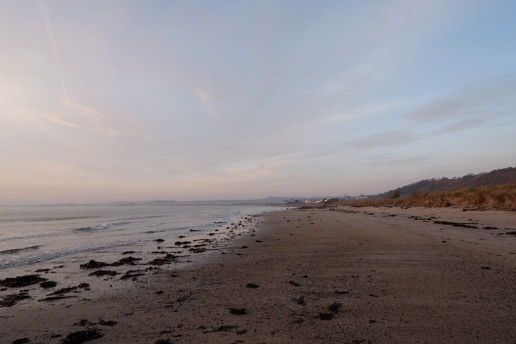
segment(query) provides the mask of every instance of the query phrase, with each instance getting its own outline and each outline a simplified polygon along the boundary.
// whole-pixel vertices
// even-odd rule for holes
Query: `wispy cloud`
[[[409,166],[418,165],[422,163],[426,162],[431,159],[431,156],[427,155],[407,157],[402,157],[404,158],[394,156],[391,154],[384,154],[380,155],[375,155],[368,158],[365,165],[377,167],[390,166],[400,167],[398,166]]]
[[[77,128],[81,127],[77,124],[57,115],[49,114],[45,114],[44,116],[49,120],[55,123],[66,126],[72,128]]]
[[[441,129],[440,128],[439,133],[453,133],[461,131],[467,130],[481,126],[485,124],[485,123],[489,121],[489,118],[472,118],[470,119],[466,119],[455,122],[445,126]]]
[[[512,77],[500,77],[481,81],[467,86],[447,94],[408,114],[407,117],[420,122],[426,122],[464,118],[482,118],[491,119],[513,113],[516,102],[516,78]]]
[[[61,59],[60,55],[53,30],[47,5],[45,0],[38,0],[41,16],[43,22],[45,26],[52,49],[55,62],[58,70],[58,74],[59,78],[63,91],[65,100],[64,103],[70,107],[70,99],[65,82],[63,76],[62,70]]]
[[[94,108],[71,102],[67,104],[71,110],[65,110],[62,112],[45,113],[43,116],[47,119],[55,123],[69,127],[92,131],[114,137],[124,135],[139,137],[151,141],[157,141],[142,128],[138,118],[129,114],[110,114]]]
[[[72,102],[69,104],[61,103],[67,107],[62,106],[53,109],[41,110],[30,108],[23,106],[6,106],[4,113],[5,118],[10,118],[27,123],[31,123],[30,127],[37,127],[47,132],[59,133],[59,129],[50,127],[48,124],[53,123],[64,127],[87,131],[111,137],[126,136],[138,137],[151,142],[157,142],[157,140],[146,130],[138,117],[128,113],[120,112],[109,113],[89,106],[86,106]]]
[[[345,142],[340,146],[344,149],[351,150],[356,150],[360,151],[379,148],[386,147],[403,145],[408,143],[417,139],[409,130],[394,130],[392,131],[388,131],[380,132]]]
[[[238,166],[226,168],[219,171],[205,171],[205,173],[197,173],[188,175],[181,179],[180,188],[196,192],[200,192],[223,195],[228,193],[235,194],[242,194],[249,191],[246,189],[251,189],[255,188],[259,185],[267,186],[274,182],[276,177],[284,173],[284,168],[291,162],[287,161],[271,160],[257,163],[245,163]]]

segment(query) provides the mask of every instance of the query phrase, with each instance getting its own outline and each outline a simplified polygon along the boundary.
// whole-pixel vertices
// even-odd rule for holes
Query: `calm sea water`
[[[25,266],[58,258],[118,247],[130,247],[154,240],[176,238],[181,235],[188,236],[211,232],[225,224],[236,221],[239,217],[275,210],[270,207],[248,206],[148,206],[142,205],[114,206],[107,205],[103,206],[50,206],[28,207],[0,207],[0,270],[20,266]]]

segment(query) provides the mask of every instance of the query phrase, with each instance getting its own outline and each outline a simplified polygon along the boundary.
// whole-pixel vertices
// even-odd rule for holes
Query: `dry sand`
[[[97,329],[103,336],[90,343],[166,343],[231,343],[516,343],[516,235],[506,233],[516,232],[516,213],[487,211],[464,212],[460,209],[394,208],[340,208],[284,211],[266,215],[256,231],[236,238],[227,246],[203,255],[203,261],[189,266],[165,265],[159,270],[150,270],[135,280],[119,281],[119,276],[104,278],[87,290],[80,290],[76,298],[42,302],[23,300],[11,307],[0,307],[0,343],[11,343],[17,339],[27,338],[32,343],[60,343],[72,332]],[[458,223],[467,223],[476,228],[456,227]]]

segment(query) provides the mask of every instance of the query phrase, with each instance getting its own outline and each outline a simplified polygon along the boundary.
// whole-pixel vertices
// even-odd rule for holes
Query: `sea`
[[[41,206],[0,206],[0,271],[8,269],[27,267],[44,262],[59,261],[65,259],[72,260],[76,257],[90,256],[97,252],[104,252],[130,250],[159,239],[169,242],[178,238],[185,241],[190,237],[213,232],[246,216],[277,210],[278,208],[262,206],[180,205],[68,205],[52,206],[45,205]]]

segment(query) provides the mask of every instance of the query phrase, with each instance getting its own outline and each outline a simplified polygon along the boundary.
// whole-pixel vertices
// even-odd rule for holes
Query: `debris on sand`
[[[199,247],[197,248],[190,248],[189,251],[191,251],[193,253],[201,253],[206,251],[206,248]]]
[[[237,326],[229,325],[223,325],[221,326],[220,326],[211,330],[203,331],[203,333],[224,332],[228,332],[232,330],[237,328]]]
[[[89,274],[89,276],[95,276],[99,277],[106,276],[114,276],[118,274],[118,272],[109,270],[97,270]]]
[[[131,256],[123,258],[122,258],[116,262],[111,263],[99,262],[98,262],[94,260],[91,260],[87,263],[79,265],[81,269],[99,269],[108,266],[112,266],[131,265],[135,265],[135,262],[139,261],[143,258],[135,258]]]
[[[355,339],[351,341],[344,342],[344,344],[359,344],[366,343],[366,339]],[[372,343],[369,341],[367,341],[368,344]]]
[[[107,266],[111,265],[110,264],[103,262],[98,262],[94,260],[90,260],[88,263],[82,264],[80,266],[81,269],[98,269]]]
[[[109,326],[111,327],[119,323],[115,321],[107,321],[100,318],[98,322],[99,323],[93,323],[91,322],[87,319],[82,319],[76,323],[73,324],[76,326],[91,326],[99,324],[100,325],[105,326]]]
[[[292,281],[288,281],[289,284],[294,286],[299,287],[300,285],[298,282],[294,281],[290,280]]]
[[[70,296],[61,295],[57,296],[51,296],[41,299],[37,300],[40,302],[45,301],[53,301],[62,299],[73,298],[77,298],[77,296]]]
[[[329,309],[330,313],[318,313],[320,314],[314,317],[317,318],[321,320],[332,320],[339,311],[340,307],[341,309],[342,304],[338,302],[335,302],[329,306],[328,307],[328,311]]]
[[[62,342],[62,344],[80,344],[94,339],[101,338],[103,335],[101,331],[95,328],[91,328],[91,329],[82,330],[82,331],[73,332],[67,335],[65,339]]]
[[[123,258],[118,261],[111,264],[110,264],[111,266],[130,265],[135,265],[135,262],[142,260],[142,258],[135,258],[131,256],[128,257],[124,258]]]
[[[121,278],[122,280],[132,278],[134,279],[139,276],[146,275],[140,271],[142,270],[128,270],[125,274],[121,276]]]
[[[12,288],[21,287],[27,286],[39,283],[47,280],[46,278],[42,278],[39,274],[32,274],[30,275],[19,276],[12,278],[7,278],[3,280],[0,280],[0,286]]]
[[[315,317],[316,318],[317,318],[321,320],[332,320],[334,317],[334,313],[318,313],[320,314]]]
[[[75,291],[78,289],[82,289],[89,290],[90,288],[89,284],[87,283],[82,283],[76,286],[68,287],[60,289],[48,295],[48,296],[57,295],[62,295],[70,292]]]
[[[114,325],[118,324],[118,322],[110,320],[108,321],[101,319],[100,318],[98,324],[105,326],[111,326],[109,327],[116,326]]]
[[[157,258],[147,263],[149,265],[156,265],[160,266],[165,264],[169,264],[178,257],[178,256],[168,253],[163,257],[161,258]],[[162,252],[165,253],[167,252]]]
[[[160,266],[166,264],[170,264],[171,262],[171,260],[162,258],[157,258],[153,260],[148,262],[147,264],[150,265],[155,265]]]
[[[89,319],[82,319],[76,323],[75,323],[72,325],[79,326],[90,326],[95,325],[89,321],[87,320]]]
[[[336,302],[328,306],[328,310],[333,313],[336,314],[337,314],[342,305],[342,303]]]
[[[296,303],[300,305],[306,305],[305,297],[303,296],[298,298],[293,298],[292,300]]]
[[[335,290],[335,292],[334,290],[335,294],[349,294],[349,291],[345,290]]]
[[[7,295],[0,299],[0,307],[10,307],[17,303],[17,302],[21,300],[30,298],[30,297],[27,290],[21,290],[19,293],[15,294]]]
[[[238,315],[243,315],[247,314],[247,310],[244,308],[230,308],[229,310],[231,314]]]
[[[455,227],[470,228],[476,229],[479,227],[475,226],[475,223],[463,223],[447,221],[434,221],[435,224],[450,225]]]
[[[12,344],[21,344],[30,343],[30,339],[28,338],[19,338],[21,339],[17,339],[12,342]]]
[[[168,338],[166,339],[160,339],[154,342],[154,344],[172,344],[172,343]]]
[[[40,287],[46,289],[54,287],[57,285],[57,282],[53,281],[45,281],[40,283]]]
[[[246,287],[248,288],[255,289],[261,287],[257,284],[253,283],[247,283]]]

